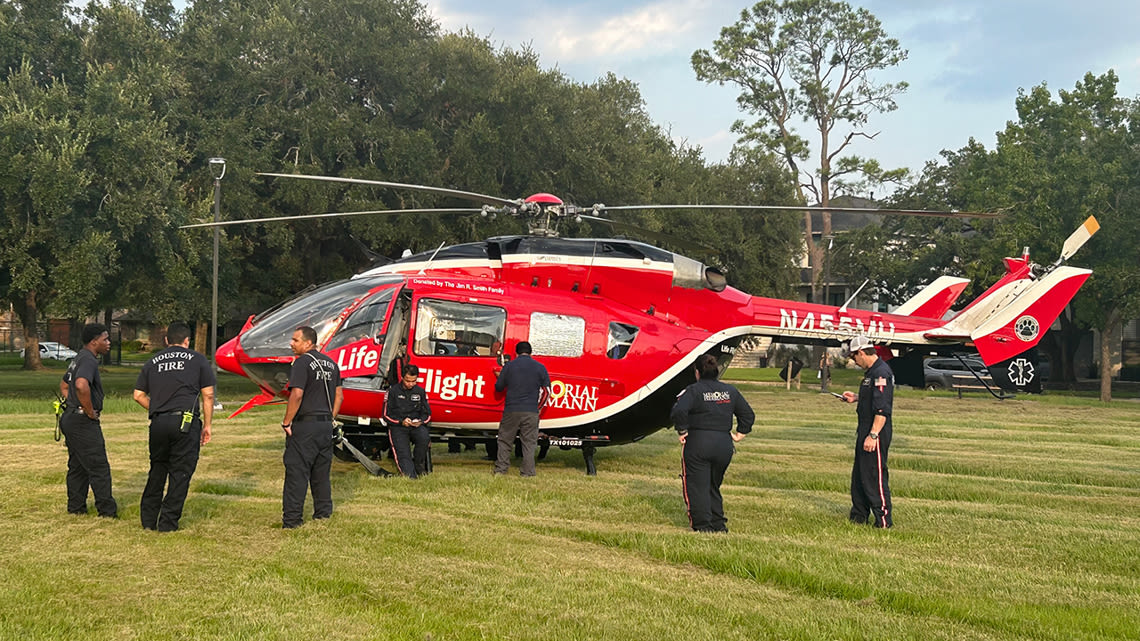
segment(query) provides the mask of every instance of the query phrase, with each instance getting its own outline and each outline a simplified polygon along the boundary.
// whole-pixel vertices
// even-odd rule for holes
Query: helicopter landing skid
[[[338,438],[335,444],[340,447],[346,450],[373,476],[389,477],[393,474],[382,468],[350,443],[343,435],[343,433],[337,433]]]
[[[590,476],[596,476],[597,472],[593,457],[596,451],[596,447],[592,446],[584,446],[582,449],[586,467],[586,474]]]
[[[550,436],[541,433],[539,441],[542,456],[552,445],[564,450],[580,448],[583,453],[587,475],[596,477],[596,467],[593,458],[598,446],[609,444],[610,438],[604,435],[593,435],[581,437],[571,436]]]

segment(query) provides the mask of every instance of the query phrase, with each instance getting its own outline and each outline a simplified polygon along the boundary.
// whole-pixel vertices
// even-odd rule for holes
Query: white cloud
[[[604,19],[597,26],[591,26],[589,18],[578,12],[570,13],[555,23],[561,25],[551,33],[552,52],[561,61],[569,62],[648,50],[655,54],[675,48],[687,33],[691,32],[709,3],[701,0],[666,0],[633,8],[627,12]]]

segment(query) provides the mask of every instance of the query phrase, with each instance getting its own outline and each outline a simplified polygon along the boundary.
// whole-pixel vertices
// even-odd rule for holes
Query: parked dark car
[[[924,384],[927,389],[951,389],[956,382],[969,384],[969,381],[959,379],[955,381],[954,376],[969,376],[972,381],[977,382],[970,370],[977,373],[987,382],[992,382],[988,370],[982,361],[976,358],[964,358],[965,363],[954,357],[933,357],[926,360],[923,365],[924,375]]]

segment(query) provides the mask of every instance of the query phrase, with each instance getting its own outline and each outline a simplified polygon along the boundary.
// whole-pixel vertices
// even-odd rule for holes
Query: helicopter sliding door
[[[420,383],[427,392],[433,407],[433,422],[442,427],[485,429],[498,422],[500,414],[494,394],[494,372],[501,349],[507,315],[504,307],[484,302],[461,301],[427,295],[416,299],[410,359],[420,368]]]
[[[380,379],[379,386],[384,389],[396,384],[399,368],[395,366],[398,361],[407,361],[408,357],[407,344],[408,331],[411,315],[411,306],[412,292],[404,289],[398,297],[392,309],[386,330],[384,334],[383,347],[378,365],[377,372],[383,375]]]

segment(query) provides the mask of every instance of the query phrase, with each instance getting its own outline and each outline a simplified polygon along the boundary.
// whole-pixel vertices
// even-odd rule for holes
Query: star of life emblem
[[[1022,358],[1018,358],[1010,363],[1008,367],[1009,378],[1012,383],[1020,387],[1022,387],[1034,380],[1035,374],[1033,364],[1028,359]]]
[[[1017,337],[1022,341],[1029,342],[1035,339],[1039,333],[1039,324],[1037,320],[1031,316],[1027,315],[1018,318],[1014,326],[1014,330]]]

